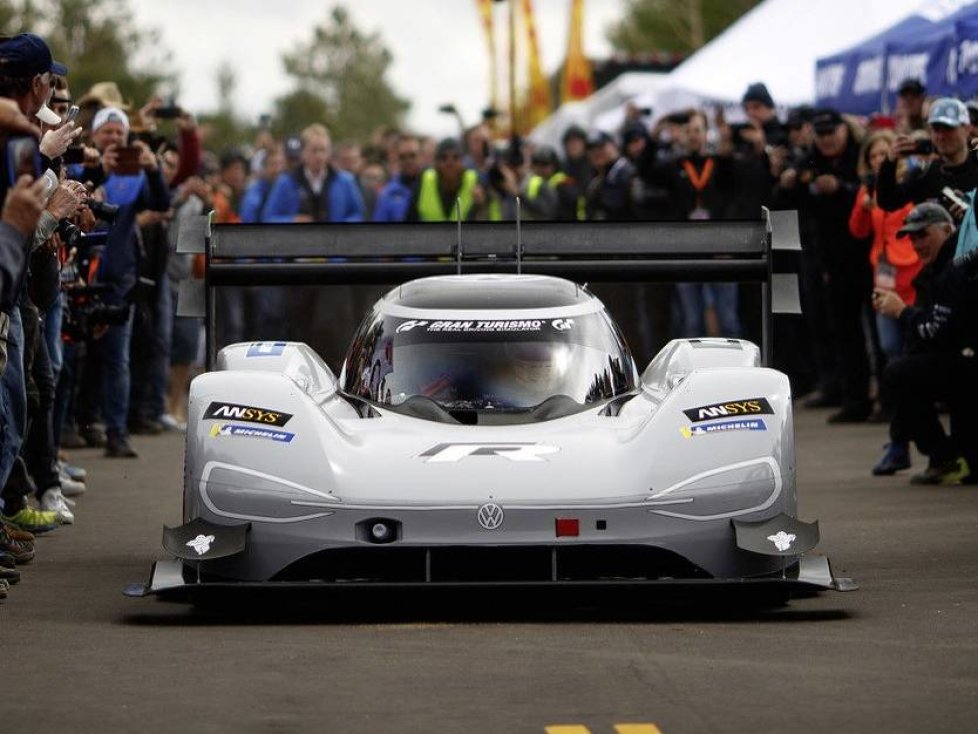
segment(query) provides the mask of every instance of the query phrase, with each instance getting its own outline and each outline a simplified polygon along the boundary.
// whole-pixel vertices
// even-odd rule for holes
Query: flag
[[[585,99],[593,93],[594,87],[591,66],[583,51],[583,34],[584,0],[572,0],[571,19],[567,54],[563,73],[562,86],[562,102]]]
[[[529,84],[527,104],[525,112],[520,121],[522,127],[527,130],[531,129],[549,116],[552,111],[552,106],[549,82],[543,72],[537,33],[534,17],[532,0],[522,0],[521,4],[526,32],[527,42],[528,80]]]
[[[489,59],[490,76],[489,83],[489,103],[492,108],[499,109],[498,90],[498,69],[496,59],[496,53],[493,8],[495,0],[476,0],[486,36]]]

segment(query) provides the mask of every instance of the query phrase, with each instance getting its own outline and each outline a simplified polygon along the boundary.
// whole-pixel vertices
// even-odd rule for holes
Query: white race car
[[[127,594],[183,598],[203,589],[260,586],[519,584],[550,585],[626,584],[689,587],[723,584],[782,592],[855,588],[849,579],[835,578],[825,557],[807,554],[818,542],[818,526],[797,520],[791,393],[786,375],[761,366],[760,350],[750,342],[725,339],[673,340],[640,372],[603,304],[583,286],[550,275],[480,275],[423,277],[394,288],[372,308],[352,341],[338,378],[308,345],[288,341],[233,344],[220,351],[215,368],[192,382],[184,480],[183,526],[164,529],[164,547],[176,559],[156,562],[149,583],[130,586]]]

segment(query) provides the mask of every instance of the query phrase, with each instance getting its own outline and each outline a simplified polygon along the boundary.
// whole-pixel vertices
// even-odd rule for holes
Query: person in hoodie
[[[137,283],[137,272],[140,249],[136,214],[146,210],[165,212],[170,208],[170,195],[157,157],[145,142],[136,141],[131,144],[138,152],[138,170],[132,173],[122,165],[120,151],[128,148],[129,120],[125,112],[115,107],[104,107],[93,118],[91,132],[92,141],[101,154],[101,167],[84,171],[83,178],[99,185],[98,193],[108,203],[119,206],[115,222],[108,228],[107,242],[99,260],[96,275],[98,282],[112,286],[102,299],[109,305],[128,307],[130,293]],[[90,343],[90,352],[102,369],[101,396],[91,396],[79,406],[79,423],[94,424],[100,408],[106,426],[105,454],[109,457],[126,458],[138,456],[128,442],[127,418],[129,409],[130,379],[129,357],[132,322],[131,316],[124,324],[110,325],[103,335]]]

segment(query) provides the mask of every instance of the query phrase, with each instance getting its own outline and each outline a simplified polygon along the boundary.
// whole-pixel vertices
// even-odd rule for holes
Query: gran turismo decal
[[[732,431],[766,431],[767,427],[763,420],[759,419],[743,420],[725,421],[680,428],[681,434],[686,438],[709,435],[709,434]]]
[[[778,551],[784,551],[788,550],[796,539],[796,535],[787,533],[784,531],[780,531],[776,534],[767,536],[767,539],[774,544]]]
[[[720,418],[766,414],[774,414],[773,409],[768,400],[762,397],[732,401],[686,409],[683,412],[692,423]]]
[[[242,421],[280,427],[285,426],[294,415],[278,411],[274,411],[264,408],[221,402],[211,402],[204,413],[203,419],[218,419]]]
[[[282,443],[290,443],[294,438],[296,434],[287,432],[269,429],[223,423],[214,425],[210,432],[210,437],[227,436],[246,437],[266,439]]]
[[[419,455],[427,462],[436,463],[457,462],[467,457],[478,456],[493,456],[502,457],[515,462],[536,462],[547,461],[543,456],[558,452],[560,447],[533,443],[444,443],[436,445]]]
[[[192,540],[186,543],[185,545],[195,550],[198,555],[203,555],[209,551],[211,545],[216,539],[214,535],[207,535],[199,534]]]
[[[572,329],[574,324],[574,319],[556,319],[551,322],[551,326],[558,331],[566,331]]]
[[[540,332],[545,322],[541,320],[501,320],[497,321],[483,320],[450,320],[426,321],[410,320],[402,323],[396,329],[396,333],[402,333],[416,329],[422,329],[429,333],[501,333],[524,332]]]
[[[282,355],[287,344],[284,342],[256,342],[250,345],[246,354],[246,358],[261,357],[277,357]]]
[[[501,507],[494,503],[486,503],[479,507],[477,513],[477,518],[480,525],[487,530],[493,530],[497,529],[503,524],[504,518],[504,513]]]

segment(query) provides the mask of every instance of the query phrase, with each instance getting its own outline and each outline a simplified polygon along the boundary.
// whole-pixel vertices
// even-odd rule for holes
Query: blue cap
[[[970,125],[970,117],[966,106],[959,99],[948,97],[935,100],[931,105],[928,118],[928,124],[932,125],[936,124],[951,127],[958,127],[964,125]]]
[[[38,74],[49,72],[65,77],[68,73],[67,67],[53,60],[51,52],[48,46],[42,38],[32,33],[22,33],[0,42],[0,76],[15,78],[28,78]]]

